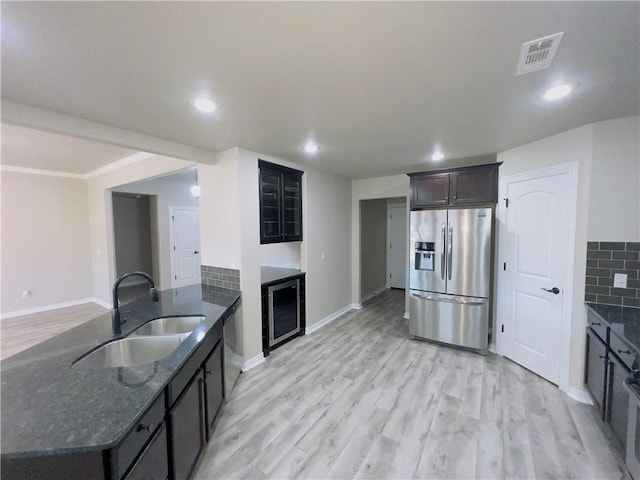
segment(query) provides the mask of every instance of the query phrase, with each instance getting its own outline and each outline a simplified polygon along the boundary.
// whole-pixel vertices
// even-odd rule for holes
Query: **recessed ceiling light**
[[[304,151],[309,154],[314,154],[318,152],[319,151],[319,147],[317,144],[313,143],[307,143],[304,147]]]
[[[563,84],[552,87],[546,90],[543,96],[546,100],[552,101],[560,99],[568,95],[572,90],[572,86],[568,84]]]
[[[203,113],[212,113],[217,109],[217,105],[211,99],[204,97],[193,97],[190,101],[191,106],[197,110]]]
[[[439,161],[443,159],[444,158],[444,154],[442,152],[438,151],[433,154],[431,158],[432,158],[433,161]]]

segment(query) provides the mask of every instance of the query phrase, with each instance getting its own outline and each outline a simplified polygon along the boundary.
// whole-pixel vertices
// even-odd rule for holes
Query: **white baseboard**
[[[361,299],[360,304],[361,305],[366,301],[370,299],[389,288],[388,286],[384,286],[382,287],[377,289],[371,292]]]
[[[248,360],[243,362],[242,369],[241,367],[242,372],[245,372],[255,367],[264,362],[265,362],[265,358],[263,353],[261,353]]]
[[[579,402],[584,404],[593,405],[593,401],[589,393],[585,390],[572,387],[565,387],[564,389],[560,389],[565,393],[571,398]]]
[[[93,302],[107,309],[112,309],[113,307],[112,303],[106,302],[94,297],[94,298],[89,299]]]
[[[406,319],[410,319],[409,314],[409,312],[405,311],[403,314],[403,318]]]
[[[75,306],[92,302],[104,307],[110,309],[111,305],[104,302],[96,298],[86,298],[83,299],[42,306],[33,308],[14,311],[5,313],[0,316],[2,320],[30,314],[39,313],[53,310]]]
[[[311,334],[321,328],[333,321],[354,308],[353,305],[348,305],[316,322],[311,325],[306,327],[305,334]]]

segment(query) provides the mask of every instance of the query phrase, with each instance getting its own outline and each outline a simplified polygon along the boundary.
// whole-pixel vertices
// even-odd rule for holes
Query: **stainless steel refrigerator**
[[[491,208],[457,209],[412,211],[410,218],[411,233],[410,254],[410,332],[412,338],[431,340],[474,349],[486,355],[488,347],[491,277],[493,216]]]

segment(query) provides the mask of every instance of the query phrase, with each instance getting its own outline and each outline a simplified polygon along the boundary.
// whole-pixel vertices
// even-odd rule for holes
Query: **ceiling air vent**
[[[516,75],[520,75],[548,68],[550,66],[559,46],[561,40],[563,36],[564,32],[560,32],[555,34],[547,36],[523,43],[521,48]]]

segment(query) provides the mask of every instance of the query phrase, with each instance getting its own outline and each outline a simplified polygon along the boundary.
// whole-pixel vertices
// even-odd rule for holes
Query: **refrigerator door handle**
[[[448,228],[448,237],[447,256],[448,256],[447,260],[447,264],[448,280],[452,280],[452,244],[453,230],[452,225],[449,221]]]
[[[443,222],[441,226],[441,279],[444,280],[445,278],[445,244],[446,240],[445,229],[445,223]]]
[[[457,304],[461,304],[473,306],[485,305],[487,302],[479,301],[473,301],[454,299],[450,299],[439,297],[435,297],[422,295],[414,293],[411,293],[412,296],[422,299],[430,301],[435,301],[449,303]]]

